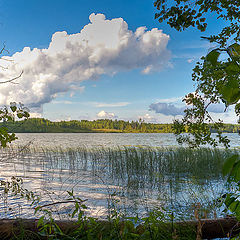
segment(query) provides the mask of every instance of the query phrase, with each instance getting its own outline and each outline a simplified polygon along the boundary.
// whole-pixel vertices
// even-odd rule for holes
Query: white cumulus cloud
[[[117,118],[117,117],[114,113],[106,112],[103,110],[101,111],[97,114],[97,115],[98,118],[102,118],[106,119],[111,118],[109,119],[113,118]]]
[[[66,31],[54,33],[48,48],[42,49],[25,47],[21,52],[17,52],[10,57],[4,57],[12,60],[12,62],[0,60],[0,65],[9,69],[0,68],[0,81],[7,80],[19,75],[23,71],[22,77],[18,79],[19,84],[15,85],[10,83],[1,85],[0,92],[0,104],[8,104],[13,101],[20,101],[30,107],[40,108],[45,103],[49,102],[56,97],[58,93],[81,91],[80,85],[82,81],[99,78],[102,74],[114,74],[120,71],[125,71],[133,69],[139,69],[146,74],[152,71],[158,71],[169,64],[170,54],[167,48],[169,37],[160,30],[156,28],[149,30],[144,27],[137,28],[135,32],[128,29],[128,24],[121,18],[116,18],[108,21],[103,14],[96,14],[92,13],[89,18],[90,22],[78,33],[69,35]]]

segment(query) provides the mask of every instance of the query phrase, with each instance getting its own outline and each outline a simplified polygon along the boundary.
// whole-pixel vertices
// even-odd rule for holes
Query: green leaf
[[[235,74],[239,75],[240,68],[239,67],[236,63],[232,62],[230,63],[229,63],[225,69],[226,73],[229,75],[237,75]]]
[[[216,66],[218,59],[220,55],[220,52],[216,49],[213,50],[209,53],[208,53],[206,57],[206,61],[210,62],[213,66]]]
[[[238,117],[240,114],[240,103],[239,103],[235,105],[235,112]]]
[[[130,236],[134,238],[139,238],[140,235],[135,233],[130,233]]]
[[[237,182],[239,182],[240,180],[240,161],[237,167],[236,166],[235,180]]]
[[[240,174],[239,176],[240,170],[240,161],[236,161],[233,166],[231,171],[229,175],[230,178],[228,179],[231,180],[231,179],[234,180],[236,182],[238,182],[240,179]]]
[[[58,224],[55,223],[55,222],[53,223],[54,227],[55,233],[57,233],[61,235],[63,234],[62,230],[61,229],[58,225]]]
[[[44,225],[44,216],[40,217],[37,223],[37,228],[39,228],[39,227]]]
[[[29,118],[30,116],[29,112],[25,111],[23,114],[25,118]]]
[[[18,109],[17,108],[16,106],[10,106],[10,110],[11,108],[12,112],[14,112]]]
[[[66,192],[70,195],[68,196],[73,196],[73,190],[72,191],[68,191]]]
[[[73,218],[76,214],[78,211],[78,209],[74,209],[74,211],[72,213],[71,218]]]
[[[239,83],[237,78],[230,78],[226,84],[218,85],[219,91],[222,96],[222,97],[227,103],[227,105],[230,105],[236,103],[240,98],[240,94]]]
[[[82,209],[87,209],[87,206],[84,204],[81,205]]]
[[[240,209],[240,202],[237,200],[236,200],[230,204],[229,207],[230,211],[233,212],[238,213]]]
[[[232,156],[226,160],[223,166],[223,168],[222,172],[224,176],[225,176],[230,173],[232,169],[234,164],[237,160],[238,159],[238,155],[234,155]]]
[[[23,113],[19,112],[18,114],[17,112],[17,117],[20,118],[24,117],[23,116]]]
[[[229,50],[231,50],[233,56],[239,57],[240,55],[240,45],[236,43],[233,44],[229,46]]]
[[[224,202],[228,209],[230,205],[236,201],[236,199],[234,196],[233,198],[231,194],[228,194],[226,199],[225,202]]]
[[[36,214],[41,208],[41,206],[39,206],[35,208],[35,210],[34,214]]]

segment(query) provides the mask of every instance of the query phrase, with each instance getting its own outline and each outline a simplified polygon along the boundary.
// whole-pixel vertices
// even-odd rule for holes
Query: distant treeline
[[[168,124],[146,123],[142,120],[136,121],[128,121],[118,120],[102,119],[90,121],[86,120],[76,121],[78,120],[67,121],[53,122],[46,119],[40,118],[30,118],[30,119],[23,121],[10,122],[4,123],[5,122],[0,123],[0,127],[7,127],[10,131],[18,133],[70,133],[93,132],[114,132],[137,133],[173,133],[172,124]],[[224,124],[223,132],[235,133],[240,131],[240,125],[234,124]]]

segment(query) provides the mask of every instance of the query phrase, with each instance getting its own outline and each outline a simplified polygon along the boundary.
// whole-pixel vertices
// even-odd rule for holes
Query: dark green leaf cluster
[[[239,193],[240,189],[240,160],[239,155],[235,154],[228,158],[225,163],[223,167],[223,174],[224,176],[228,176],[228,181],[232,186],[235,190],[228,193],[224,194],[220,200],[223,202],[226,208],[224,211],[228,213],[229,213],[229,210],[239,221],[240,219],[240,201],[239,197],[240,197]]]
[[[179,135],[185,132],[191,133],[195,136],[192,139],[188,136],[180,136],[178,139],[180,143],[187,142],[193,147],[208,143],[214,146],[217,146],[218,142],[211,137],[211,130],[207,123],[213,122],[214,128],[219,130],[216,132],[218,133],[219,143],[223,143],[225,147],[229,147],[229,140],[221,135],[223,124],[221,120],[214,122],[207,108],[212,104],[216,104],[223,102],[227,108],[231,105],[235,105],[235,112],[237,116],[240,116],[240,105],[238,102],[240,98],[240,46],[237,42],[227,47],[217,48],[209,52],[206,57],[202,57],[202,63],[198,62],[193,70],[192,79],[197,83],[197,87],[195,93],[191,93],[185,96],[184,102],[192,107],[185,110],[185,115],[182,121],[175,121],[174,128],[176,134]]]
[[[230,22],[230,24],[224,28],[222,30],[218,35],[213,35],[208,38],[211,42],[216,42],[224,46],[228,39],[239,39],[240,31],[238,23],[240,19],[240,13],[239,15],[240,6],[240,2],[237,0],[210,0],[176,0],[172,1],[160,0],[155,0],[154,6],[160,11],[155,14],[155,18],[159,20],[160,23],[166,20],[169,25],[179,31],[182,31],[190,27],[195,27],[201,31],[205,31],[207,26],[207,19],[208,13],[212,13],[213,15],[217,15],[217,19],[221,19],[225,21]]]
[[[1,145],[2,147],[6,147],[7,143],[10,143],[16,139],[18,139],[17,138],[14,132],[11,133],[8,128],[7,125],[8,122],[13,122],[17,119],[28,119],[30,115],[29,114],[29,110],[22,104],[21,103],[17,104],[15,102],[11,102],[13,103],[10,103],[10,107],[4,106],[4,107],[0,109],[0,121],[1,125],[0,130],[0,139]]]
[[[197,91],[203,93],[205,98],[209,99],[210,103],[217,103],[221,100],[225,103],[226,107],[233,104],[236,104],[240,98],[239,78],[240,74],[240,45],[237,43],[235,43],[225,48],[217,48],[208,53],[207,56],[202,58],[203,62],[199,63],[199,61],[196,66],[193,70],[193,79],[197,84]]]

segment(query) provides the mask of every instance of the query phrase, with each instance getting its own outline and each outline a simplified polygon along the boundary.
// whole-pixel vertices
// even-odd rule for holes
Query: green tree
[[[166,20],[169,25],[179,31],[184,30],[190,26],[195,27],[204,32],[207,26],[206,19],[207,13],[213,13],[217,14],[217,19],[221,19],[226,21],[228,26],[224,27],[219,34],[210,36],[204,38],[211,42],[217,43],[219,46],[211,51],[198,62],[193,70],[192,78],[197,84],[196,92],[193,94],[188,94],[183,100],[192,107],[185,110],[185,115],[182,121],[175,121],[174,126],[175,133],[179,135],[178,142],[188,142],[191,146],[196,147],[203,143],[209,143],[216,147],[217,143],[210,135],[211,126],[217,130],[220,143],[223,143],[227,148],[229,143],[228,139],[222,136],[220,131],[223,126],[221,120],[211,125],[205,123],[214,121],[208,111],[209,105],[216,103],[223,102],[227,108],[234,105],[236,115],[240,118],[240,47],[239,43],[240,31],[240,16],[239,12],[240,8],[240,0],[198,0],[194,1],[186,0],[176,0],[172,1],[160,0],[156,0],[155,5],[160,12],[155,15],[161,21]],[[240,221],[240,156],[236,154],[227,159],[223,167],[223,174],[228,176],[228,181],[231,185],[234,181],[236,183],[232,185],[232,192],[223,195],[221,198],[226,207],[225,211],[229,213],[229,210]],[[192,133],[192,138],[180,135],[187,131]]]
[[[239,43],[240,29],[240,16],[239,11],[240,5],[240,1],[236,0],[198,0],[194,1],[188,0],[176,0],[172,1],[160,0],[156,0],[154,4],[159,11],[154,17],[161,22],[166,20],[169,25],[179,31],[182,31],[190,27],[195,27],[201,31],[205,31],[207,27],[207,17],[213,14],[217,17],[216,21],[225,21],[228,25],[224,27],[218,34],[209,36],[203,38],[213,43],[218,43],[217,47],[211,51],[198,62],[193,70],[192,78],[196,83],[196,91],[185,96],[184,101],[190,107],[185,110],[185,115],[181,121],[178,120],[174,122],[174,131],[178,136],[179,143],[188,142],[193,147],[208,143],[215,146],[219,143],[224,144],[227,148],[229,145],[229,140],[221,135],[221,128],[224,126],[221,120],[214,122],[208,110],[210,105],[222,102],[227,108],[234,104],[236,116],[240,116],[240,89],[239,85],[240,63],[240,47]],[[215,129],[218,137],[218,141],[211,137],[211,128]],[[186,132],[191,133],[191,136],[181,135]],[[214,124],[209,125],[210,121]]]

